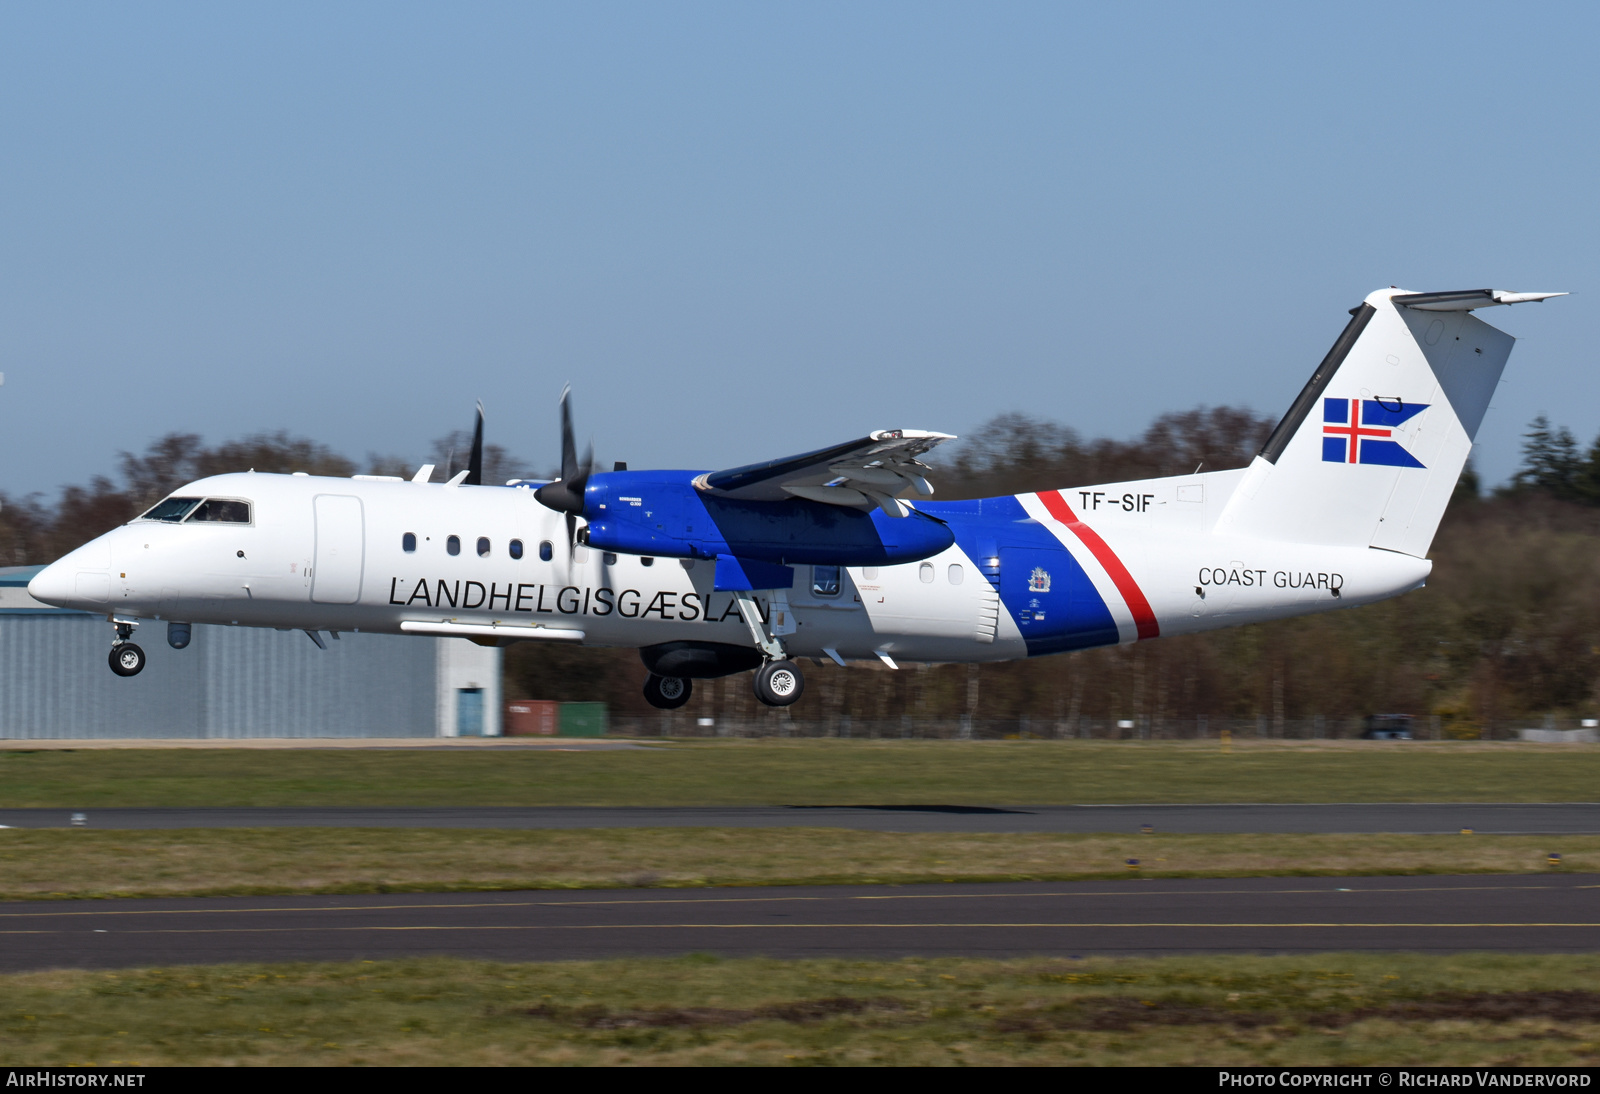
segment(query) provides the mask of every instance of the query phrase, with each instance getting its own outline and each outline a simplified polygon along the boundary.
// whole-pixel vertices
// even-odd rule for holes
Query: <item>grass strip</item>
[[[1286,957],[866,961],[687,958],[515,964],[436,959],[328,964],[235,965],[94,972],[70,970],[0,976],[0,1065],[198,1065],[815,1064],[1323,1065],[1592,1066],[1600,1062],[1600,957],[1590,955],[1465,954],[1452,956],[1329,954]]]
[[[501,830],[293,828],[108,831],[11,829],[0,833],[0,900],[83,898],[600,888],[1067,880],[1128,877],[1127,859],[1139,859],[1141,877],[1207,877],[1548,872],[1548,852],[1559,851],[1567,872],[1600,872],[1600,836],[1566,837],[1365,835],[1104,835],[889,833],[826,828]]]
[[[1600,783],[1600,747],[1462,742],[1243,742],[1224,752],[1216,742],[762,740],[673,742],[646,749],[604,752],[278,749],[168,749],[0,750],[0,807],[363,805],[487,805],[1014,804],[1263,802],[1590,801]]]

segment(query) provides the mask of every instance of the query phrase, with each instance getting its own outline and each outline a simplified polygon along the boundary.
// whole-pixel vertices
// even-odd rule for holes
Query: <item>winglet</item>
[[[931,440],[935,444],[948,440],[956,439],[955,435],[932,431],[908,429],[874,431],[869,435],[871,439],[876,441],[891,440]]]

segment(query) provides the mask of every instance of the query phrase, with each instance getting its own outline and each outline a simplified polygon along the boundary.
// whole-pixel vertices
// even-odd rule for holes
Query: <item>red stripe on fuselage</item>
[[[1046,491],[1037,495],[1053,517],[1068,527],[1086,546],[1106,571],[1126,603],[1134,619],[1139,640],[1157,637],[1160,633],[1159,626],[1147,599],[1135,580],[1114,552],[1094,530],[1079,520],[1059,491]]]

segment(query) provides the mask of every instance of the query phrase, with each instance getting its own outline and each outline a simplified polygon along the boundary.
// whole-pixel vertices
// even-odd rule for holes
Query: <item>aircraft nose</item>
[[[29,594],[35,599],[57,607],[76,608],[94,611],[103,610],[110,598],[113,533],[99,537],[80,547],[48,566],[30,581]]]
[[[47,566],[30,580],[27,593],[35,600],[58,607],[67,607],[75,591],[75,569],[69,568],[63,560]]]

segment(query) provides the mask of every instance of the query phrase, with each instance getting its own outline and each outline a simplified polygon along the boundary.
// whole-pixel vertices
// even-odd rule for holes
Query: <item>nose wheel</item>
[[[670,676],[658,676],[651,673],[644,686],[644,695],[647,702],[655,708],[669,710],[680,708],[688,702],[692,694],[692,683],[690,679]]]
[[[753,689],[758,700],[767,706],[782,707],[791,705],[800,699],[804,686],[804,680],[799,668],[787,659],[767,662],[756,672],[753,682]]]
[[[109,665],[114,674],[123,677],[131,677],[141,672],[145,666],[146,656],[143,650],[136,644],[124,641],[113,645],[109,655]]]
[[[139,674],[146,665],[146,656],[143,650],[131,641],[136,622],[119,619],[114,620],[115,636],[108,659],[111,670],[120,677],[129,677]]]

